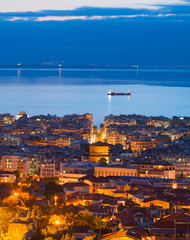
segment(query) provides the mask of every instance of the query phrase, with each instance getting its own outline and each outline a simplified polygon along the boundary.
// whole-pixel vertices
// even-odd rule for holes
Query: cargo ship
[[[112,92],[110,89],[107,94],[112,96],[119,95],[119,96],[126,95],[130,96],[131,95],[131,91],[130,93],[129,89],[127,93],[122,93]]]

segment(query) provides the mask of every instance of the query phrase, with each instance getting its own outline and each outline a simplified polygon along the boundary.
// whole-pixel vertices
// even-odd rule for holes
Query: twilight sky
[[[0,0],[0,31],[1,35],[0,42],[0,63],[38,63],[50,61],[63,61],[67,64],[117,64],[132,65],[136,64],[141,65],[190,65],[190,1],[184,0],[112,0],[34,0]]]

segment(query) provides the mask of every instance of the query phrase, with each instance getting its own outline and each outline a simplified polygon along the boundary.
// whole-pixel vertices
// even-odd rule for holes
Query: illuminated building
[[[82,182],[78,182],[76,183],[66,183],[62,185],[65,193],[66,195],[66,196],[72,193],[78,192],[83,193],[89,193],[90,186],[87,184]]]
[[[24,117],[29,118],[29,115],[25,113],[27,112],[18,112],[20,113],[16,115],[16,119],[18,120],[19,118]]]
[[[126,134],[122,134],[118,132],[120,131],[117,130],[111,129],[109,131],[108,130],[106,135],[107,143],[114,145],[117,144],[121,144],[124,148],[126,144]]]
[[[26,159],[28,158],[23,158],[19,156],[15,155],[3,155],[0,160],[0,169],[4,171],[8,171],[13,172],[17,170],[19,171],[21,179],[23,176],[27,176],[30,172],[30,162]]]
[[[44,160],[40,165],[40,178],[53,178],[57,176],[56,173],[55,165],[55,161],[53,160]]]
[[[190,176],[190,157],[188,156],[184,157],[186,156],[181,156],[183,157],[180,157],[175,160],[175,164],[176,174],[178,176],[182,175],[186,178],[189,178]]]
[[[15,174],[13,172],[7,171],[0,171],[0,183],[14,183],[16,180]]]
[[[93,162],[98,162],[101,158],[105,158],[108,163],[109,161],[109,144],[108,144],[101,142],[96,142],[98,143],[91,144],[90,147],[90,161]]]
[[[155,147],[156,144],[155,141],[152,141],[148,139],[136,139],[138,140],[134,140],[130,142],[130,146],[132,151],[134,152],[137,151],[135,152],[140,152],[147,149],[151,149]]]
[[[95,166],[94,173],[95,176],[98,177],[103,176],[101,177],[114,176],[138,176],[138,167],[134,168],[125,167],[117,166]]]
[[[158,163],[159,164],[152,163],[148,163],[144,162],[139,164],[139,171],[140,177],[160,178],[162,178],[175,179],[176,175],[175,167],[171,165],[167,164],[169,165]]]
[[[52,137],[45,137],[37,139],[32,139],[32,138],[27,140],[28,142],[29,143],[33,145],[33,144],[35,145],[46,146],[50,145],[62,147],[66,146],[70,146],[70,138],[64,138],[58,137],[60,138]]]

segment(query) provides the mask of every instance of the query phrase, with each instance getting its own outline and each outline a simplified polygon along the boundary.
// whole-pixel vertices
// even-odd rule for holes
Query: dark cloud
[[[190,11],[190,6],[183,7],[181,6],[172,6],[156,10],[112,9],[82,8],[71,11],[49,11],[18,13],[4,13],[0,14],[0,30],[1,34],[0,43],[0,63],[39,63],[47,61],[57,61],[64,60],[66,64],[106,64],[145,65],[190,65],[190,50],[189,46],[190,38],[190,19],[189,15]],[[99,20],[79,20],[38,22],[34,20],[38,17],[59,16],[119,16],[121,17],[112,19],[108,18]],[[31,21],[5,21],[5,19],[13,17],[29,17]],[[141,14],[147,15],[146,17],[122,18],[121,15],[139,15]]]
[[[35,12],[14,12],[0,13],[0,20],[7,21],[13,20],[22,21],[37,21],[39,17],[43,18],[51,16],[56,17],[82,16],[86,16],[85,20],[96,20],[96,18],[91,18],[94,16],[100,16],[103,20],[112,16],[120,18],[127,18],[127,16],[138,18],[143,18],[145,17],[162,19],[160,18],[166,18],[170,20],[190,20],[190,5],[181,6],[177,5],[178,6],[160,6],[160,9],[155,10],[141,9],[133,9],[125,8],[121,9],[111,8],[98,8],[86,7],[80,8],[73,10],[46,10]]]

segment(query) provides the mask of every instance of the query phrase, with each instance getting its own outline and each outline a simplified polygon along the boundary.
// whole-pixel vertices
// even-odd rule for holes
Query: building
[[[139,176],[142,177],[159,178],[164,178],[175,179],[176,175],[175,167],[173,165],[160,163],[144,162],[143,162],[139,164]]]
[[[138,167],[133,167],[135,168],[130,167],[116,166],[95,166],[94,173],[95,176],[98,177],[116,176],[132,176],[137,177],[139,175],[138,171]]]
[[[156,145],[155,141],[151,141],[150,139],[135,139],[137,140],[132,140],[130,143],[131,150],[134,152],[140,152],[147,149],[151,149],[155,147]]]
[[[96,142],[98,143],[91,144],[90,147],[90,161],[93,162],[98,162],[101,158],[105,158],[108,163],[109,161],[109,153],[110,147],[109,149],[109,144],[108,144],[101,142]]]
[[[43,160],[40,165],[40,178],[53,178],[57,176],[56,173],[55,165],[55,161],[53,160]]]
[[[153,224],[152,231],[152,235],[153,235],[155,240],[165,239],[170,240],[176,239],[177,240],[183,240],[190,239],[190,216],[188,213],[178,212],[177,213],[169,215],[168,216]]]
[[[17,170],[17,165],[18,161],[20,158],[19,156],[15,155],[3,155],[0,160],[0,169],[5,171],[9,171],[13,172]]]
[[[20,113],[16,115],[16,119],[18,120],[19,118],[24,117],[29,118],[29,115],[25,113],[27,112],[18,112]]]
[[[60,137],[49,137],[43,136],[45,137],[41,137],[34,139],[35,138],[31,138],[27,140],[29,144],[33,145],[48,146],[50,145],[62,147],[67,146],[69,147],[70,145],[70,138]]]
[[[90,186],[89,193],[97,193],[111,195],[110,193],[117,190],[116,188],[113,188],[109,180],[102,177],[97,178],[97,177],[90,175],[92,176],[86,176],[81,178],[80,181],[81,181],[88,184]]]
[[[124,148],[126,145],[126,134],[122,134],[118,132],[120,131],[113,129],[109,129],[109,132],[108,130],[106,135],[107,143],[114,145],[119,144],[121,144]]]
[[[30,176],[38,175],[40,170],[40,161],[41,157],[37,154],[28,154],[28,155],[27,157],[30,163]]]
[[[101,240],[153,240],[149,234],[144,230],[138,227],[133,227],[126,230],[123,230],[115,232],[102,235]]]
[[[4,171],[8,171],[13,172],[17,170],[18,171],[19,171],[21,179],[23,177],[25,177],[30,174],[30,163],[28,159],[27,158],[23,158],[17,155],[3,155],[0,160],[0,169]]]
[[[21,178],[25,177],[30,174],[30,161],[26,159],[19,159],[17,163],[17,171],[19,171],[20,175]]]
[[[182,157],[184,156],[180,157],[176,159],[174,165],[175,163],[176,175],[177,176],[183,175],[186,178],[190,178],[190,157],[188,156],[186,156]]]
[[[14,134],[8,133],[6,134],[5,134],[3,139],[3,143],[9,146],[20,146],[21,144],[22,142],[23,144],[22,138],[19,136],[15,136]]]
[[[88,184],[81,182],[77,182],[79,183],[66,183],[62,185],[65,193],[66,195],[66,196],[70,194],[72,194],[76,192],[85,193],[89,193],[90,186]]]
[[[15,174],[13,172],[7,171],[0,171],[0,183],[14,183],[16,180]]]
[[[0,127],[4,126],[6,124],[12,124],[15,120],[14,116],[13,116],[8,113],[4,114],[0,114]]]

